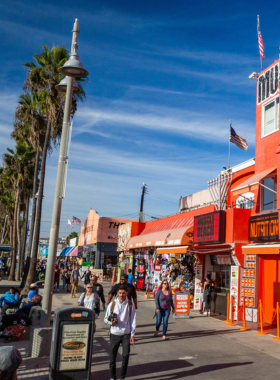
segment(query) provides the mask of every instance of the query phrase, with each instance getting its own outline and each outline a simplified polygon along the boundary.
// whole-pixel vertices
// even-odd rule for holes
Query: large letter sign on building
[[[272,67],[262,75],[259,76],[258,81],[258,104],[262,103],[265,100],[272,96],[277,92],[279,84],[279,64],[277,63],[276,65]]]
[[[201,243],[199,244],[208,243],[225,243],[225,212],[221,210],[207,214],[202,215],[194,217],[194,243]]]
[[[276,213],[261,215],[254,216],[249,218],[249,241],[268,241],[279,240],[278,213]]]

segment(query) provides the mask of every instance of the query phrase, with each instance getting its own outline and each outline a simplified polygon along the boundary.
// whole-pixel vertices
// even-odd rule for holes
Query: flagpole
[[[229,134],[229,147],[228,162],[228,170],[230,167],[230,133]],[[230,128],[231,130],[231,119],[230,121]],[[228,131],[230,132],[230,130]]]
[[[262,71],[262,58],[260,55],[260,59],[261,73]],[[257,17],[257,22],[259,28],[259,14]]]

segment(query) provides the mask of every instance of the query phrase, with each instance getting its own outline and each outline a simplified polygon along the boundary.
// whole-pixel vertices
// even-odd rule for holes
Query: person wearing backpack
[[[83,293],[82,293],[78,301],[77,306],[82,306],[92,310],[97,314],[99,314],[100,310],[98,306],[98,301],[99,297],[97,293],[93,293],[93,288],[92,284],[87,284],[86,289],[85,287],[86,291]]]
[[[126,285],[120,285],[117,292],[118,298],[113,299],[109,306],[108,306],[104,320],[105,323],[111,326],[110,329],[110,380],[116,380],[116,359],[120,345],[123,347],[123,357],[120,376],[119,379],[125,379],[129,360],[130,348],[130,342],[133,346],[135,343],[136,317],[136,311],[134,303],[127,298],[128,290]]]

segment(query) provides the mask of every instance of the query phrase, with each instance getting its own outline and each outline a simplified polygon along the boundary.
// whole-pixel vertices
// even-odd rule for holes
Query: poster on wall
[[[88,338],[89,330],[89,324],[69,324],[63,325],[62,334],[61,346],[60,350],[59,371],[69,370],[79,370],[86,369],[87,351]]]
[[[195,287],[194,304],[194,308],[195,310],[199,310],[200,308],[200,298],[202,291],[200,284],[200,283],[202,279],[202,265],[196,265],[196,270],[195,283]]]
[[[230,292],[230,296],[233,296],[233,320],[237,320],[238,308],[238,298],[239,278],[239,267],[237,266],[231,266],[231,281]]]
[[[124,251],[127,243],[131,237],[131,233],[132,225],[131,223],[127,223],[119,226],[118,231],[118,244],[117,251]]]
[[[103,269],[92,269],[91,272],[92,275],[96,275],[97,277],[97,282],[102,282],[103,278]]]

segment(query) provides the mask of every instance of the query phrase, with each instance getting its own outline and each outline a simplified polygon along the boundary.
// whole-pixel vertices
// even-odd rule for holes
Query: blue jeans
[[[167,335],[166,334],[168,325],[169,311],[168,309],[161,309],[160,314],[156,313],[156,331],[159,331],[160,326],[163,319],[163,336]]]
[[[66,281],[65,277],[62,277],[63,283],[63,289],[64,289],[66,282]]]

